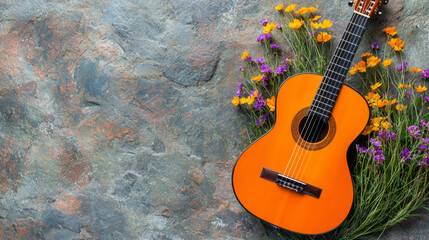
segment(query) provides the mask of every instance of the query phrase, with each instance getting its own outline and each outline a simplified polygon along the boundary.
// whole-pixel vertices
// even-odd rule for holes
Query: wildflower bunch
[[[402,58],[402,52],[407,46],[399,36],[395,27],[388,27],[381,30],[387,35],[384,44],[373,42],[349,72],[351,76],[362,79],[362,89],[371,111],[371,119],[362,134],[362,142],[356,145],[357,155],[356,163],[352,173],[354,184],[355,197],[351,213],[341,226],[323,238],[328,239],[355,239],[379,232],[415,214],[417,210],[422,208],[425,200],[429,199],[429,118],[429,98],[424,80],[429,80],[429,69],[410,66]],[[294,4],[284,5],[280,3],[274,7],[280,17],[278,21],[261,20],[261,34],[255,39],[261,43],[262,57],[254,57],[245,50],[241,56],[243,64],[239,69],[247,81],[239,83],[234,97],[231,102],[247,114],[251,123],[248,129],[248,144],[270,130],[274,123],[276,106],[275,96],[282,81],[295,74],[305,72],[324,73],[332,55],[331,43],[332,37],[329,30],[333,23],[317,14],[317,8]],[[280,38],[285,39],[293,55],[285,56],[278,42]],[[278,231],[280,235],[288,235],[293,239],[313,239],[311,237]]]

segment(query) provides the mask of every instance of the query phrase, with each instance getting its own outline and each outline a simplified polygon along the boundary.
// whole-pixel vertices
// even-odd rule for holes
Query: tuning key
[[[383,14],[382,10],[377,10],[376,15],[379,16]]]
[[[389,3],[389,0],[386,0],[382,1],[383,4],[386,5]]]
[[[348,6],[352,7],[354,3],[354,0],[349,0],[348,5]]]

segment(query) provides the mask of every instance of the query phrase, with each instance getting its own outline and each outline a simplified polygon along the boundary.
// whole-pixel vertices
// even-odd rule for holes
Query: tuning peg
[[[386,5],[389,3],[389,0],[386,0],[382,1],[383,4]]]
[[[348,6],[352,7],[354,3],[354,0],[349,0],[348,5]]]
[[[382,10],[377,10],[376,13],[377,16],[381,16],[383,14]]]

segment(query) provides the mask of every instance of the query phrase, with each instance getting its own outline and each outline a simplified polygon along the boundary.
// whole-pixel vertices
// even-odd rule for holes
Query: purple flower
[[[410,150],[409,150],[406,148],[402,150],[400,154],[401,161],[404,162],[409,162],[411,159],[411,154]]]
[[[267,119],[268,113],[264,113],[266,114],[262,114],[259,120],[258,118],[256,121],[256,125],[257,123],[260,127],[263,123],[265,123]]]
[[[364,147],[359,145],[360,144],[356,144],[357,150],[362,153],[365,153],[365,155],[368,151],[368,149]]]
[[[276,72],[279,76],[280,75],[287,71],[287,65],[282,65],[276,68]]]
[[[421,77],[421,78],[425,80],[425,79],[429,79],[429,69],[424,69],[426,70],[423,70]]]
[[[235,95],[236,96],[241,97],[242,93],[242,87],[243,83],[239,83],[238,85],[238,89]]]
[[[315,33],[317,32],[310,30],[308,33],[308,34],[310,37],[315,36]]]
[[[257,58],[256,61],[256,63],[263,64],[265,63],[265,60],[262,58]]]
[[[423,119],[420,121],[420,125],[424,128],[428,125],[427,124]]]
[[[408,64],[407,62],[402,62],[404,63],[399,64],[397,70],[399,72],[400,72],[404,71]]]
[[[260,94],[259,94],[254,104],[255,109],[258,110],[262,110],[265,106],[265,101],[262,95]]]
[[[260,68],[261,72],[266,73],[272,73],[272,70],[265,64],[261,64]]]
[[[379,48],[379,44],[377,42],[373,42],[375,43],[370,44],[370,47],[374,50],[378,50]]]
[[[268,86],[270,78],[264,75],[262,79],[262,82],[264,86]]]
[[[418,164],[420,167],[424,166],[428,166],[429,164],[429,157],[427,154],[423,160],[418,162]]]
[[[390,140],[395,141],[397,137],[397,134],[394,133],[390,131],[386,131],[382,130],[378,132],[378,136],[383,140],[385,141],[389,141]]]
[[[418,148],[419,151],[426,151],[427,147],[427,145],[425,144],[421,144]]]
[[[255,60],[251,57],[249,56],[248,58],[243,61],[251,62],[254,62]]]
[[[264,19],[262,20],[261,20],[260,24],[264,26],[268,23],[268,20]]]
[[[279,29],[283,28],[282,27],[282,25],[278,24],[275,26]]]
[[[272,35],[268,33],[269,34],[262,34],[257,37],[256,40],[260,42],[265,41],[263,40],[268,40],[272,38]]]
[[[424,98],[428,103],[429,101],[429,96],[425,97]]]
[[[280,50],[280,46],[275,44],[272,44],[270,45],[271,49],[278,50]]]
[[[421,135],[420,132],[420,130],[418,126],[413,125],[413,126],[408,127],[408,129],[407,129],[411,137],[413,137],[413,139],[415,139],[419,136]]]
[[[239,71],[244,71],[244,67],[242,66],[240,66],[239,69]]]

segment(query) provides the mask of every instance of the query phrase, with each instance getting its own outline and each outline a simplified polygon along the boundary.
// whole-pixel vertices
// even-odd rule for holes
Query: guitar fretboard
[[[331,59],[315,97],[308,111],[307,115],[316,115],[321,118],[324,122],[328,121],[337,98],[343,84],[361,40],[366,28],[367,22],[369,18],[359,13],[354,13]]]

